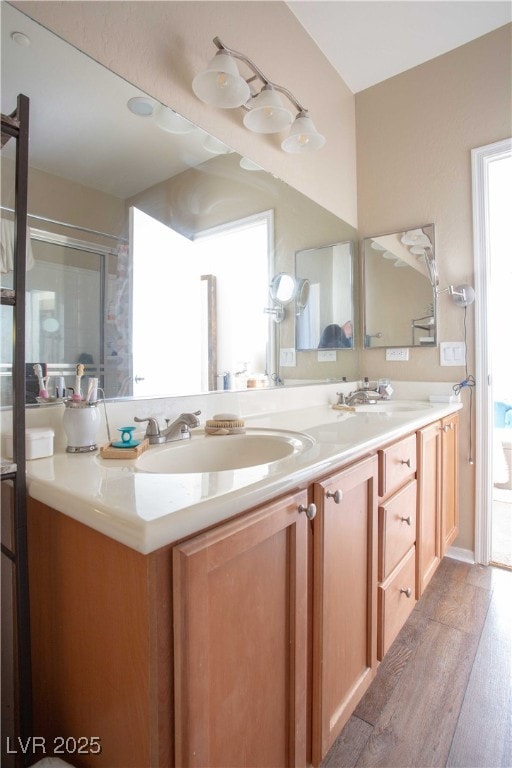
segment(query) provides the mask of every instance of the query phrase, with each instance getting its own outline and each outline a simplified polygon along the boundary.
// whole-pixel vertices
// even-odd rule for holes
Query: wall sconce
[[[254,63],[245,55],[226,47],[216,36],[213,41],[219,50],[204,71],[195,76],[192,86],[195,95],[206,104],[222,108],[243,108],[246,112],[243,120],[245,127],[254,132],[267,134],[278,133],[289,128],[291,133],[281,142],[281,148],[288,153],[298,153],[316,150],[325,145],[325,138],[316,129],[308,111],[288,89],[270,81]],[[246,81],[240,73],[235,59],[244,63],[252,73]],[[295,121],[289,106],[284,104],[282,96],[286,98],[296,112]]]

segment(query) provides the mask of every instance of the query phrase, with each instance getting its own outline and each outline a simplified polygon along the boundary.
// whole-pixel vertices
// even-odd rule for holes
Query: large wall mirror
[[[413,227],[408,230],[366,238],[363,243],[364,295],[364,346],[368,348],[389,347],[431,347],[437,344],[436,292],[437,278],[434,237],[434,224]]]
[[[279,326],[266,313],[272,276],[280,272],[294,273],[294,253],[316,248],[319,243],[355,242],[358,233],[349,225],[226,146],[10,6],[2,2],[1,112],[12,112],[19,92],[30,98],[29,214],[30,248],[27,282],[27,372],[36,362],[45,365],[50,376],[64,374],[71,385],[76,364],[84,361],[87,375],[101,378],[107,398],[193,394],[224,388],[244,388],[252,374],[279,381],[279,339],[294,337],[296,317],[291,311]],[[14,156],[8,143],[2,153],[1,217],[6,231],[12,221]],[[327,373],[311,359],[303,372],[301,366],[311,354],[304,353],[293,372],[295,380],[357,375],[354,362]],[[2,401],[8,405],[9,328],[2,325]],[[20,45],[10,36],[14,31],[26,34],[31,45]],[[8,287],[12,274],[2,269],[2,286]]]

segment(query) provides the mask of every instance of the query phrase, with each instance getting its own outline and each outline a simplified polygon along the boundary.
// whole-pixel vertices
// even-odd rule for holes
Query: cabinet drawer
[[[378,604],[379,618],[378,641],[378,657],[381,661],[412,611],[416,602],[415,597],[415,547],[412,547],[403,560],[392,574],[378,589]]]
[[[383,505],[379,506],[379,580],[384,580],[401,560],[416,540],[416,517],[417,495],[417,480],[413,480],[386,501]]]
[[[379,458],[379,496],[382,497],[392,493],[405,483],[408,479],[414,477],[416,470],[416,439],[415,435],[411,435],[384,449],[378,450]]]

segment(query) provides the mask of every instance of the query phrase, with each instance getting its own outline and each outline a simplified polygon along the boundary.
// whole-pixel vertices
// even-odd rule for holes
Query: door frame
[[[488,566],[491,556],[492,490],[493,412],[491,366],[491,356],[488,340],[488,324],[490,297],[490,244],[488,191],[489,187],[488,171],[491,163],[512,154],[512,137],[473,150],[471,152],[472,172],[473,225],[475,285],[475,366],[477,386],[475,390],[476,417],[476,446],[477,452],[475,502],[475,561]],[[491,461],[485,461],[483,457],[491,457]]]

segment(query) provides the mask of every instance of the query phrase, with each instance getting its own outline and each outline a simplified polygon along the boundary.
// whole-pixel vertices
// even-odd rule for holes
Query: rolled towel
[[[14,221],[1,218],[0,221],[0,273],[7,273],[12,272],[14,267],[14,244],[15,240],[14,225]],[[33,267],[34,261],[30,237],[30,232],[27,228],[27,260],[26,267],[28,271]]]

